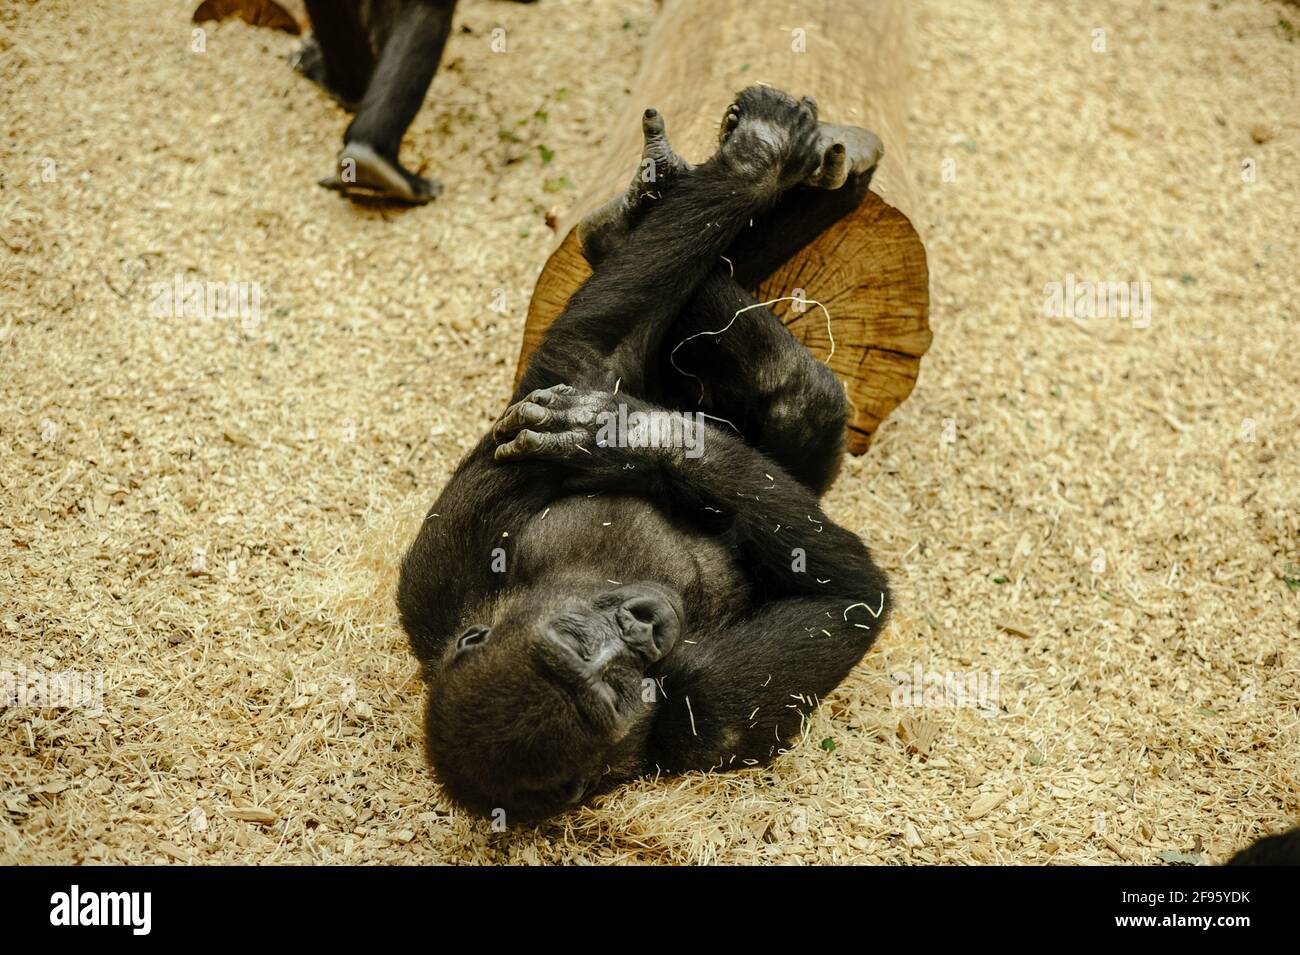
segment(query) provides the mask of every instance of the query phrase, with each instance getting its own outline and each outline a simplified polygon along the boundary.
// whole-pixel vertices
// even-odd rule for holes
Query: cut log
[[[516,379],[547,328],[591,271],[580,250],[574,228],[583,217],[629,184],[641,155],[641,112],[652,105],[664,114],[672,144],[688,160],[701,163],[716,151],[718,124],[736,92],[757,82],[817,99],[820,119],[865,127],[879,134],[885,145],[885,157],[872,182],[870,193],[856,210],[829,227],[752,291],[762,301],[796,294],[827,307],[834,341],[833,356],[825,314],[817,307],[782,301],[772,309],[813,354],[829,363],[843,381],[854,410],[847,437],[850,451],[863,454],[881,421],[911,392],[930,341],[928,275],[925,252],[912,220],[913,193],[906,163],[905,125],[910,59],[907,52],[910,26],[907,0],[668,0],[650,38],[626,112],[614,122],[604,147],[581,180],[586,190],[557,225],[558,242],[543,269],[531,298]]]
[[[300,20],[274,0],[203,0],[192,16],[193,22],[219,21],[236,16],[252,26],[263,26],[297,35],[301,33]]]

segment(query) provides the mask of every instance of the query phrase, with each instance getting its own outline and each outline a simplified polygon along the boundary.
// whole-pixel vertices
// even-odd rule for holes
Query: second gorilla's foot
[[[883,143],[878,135],[864,128],[842,124],[818,123],[817,139],[823,158],[821,163],[806,182],[809,186],[828,189],[839,189],[850,177],[861,175],[876,167],[883,156]]]
[[[321,181],[320,185],[340,192],[352,198],[386,200],[411,204],[422,204],[430,201],[442,192],[442,184],[411,173],[392,160],[380,154],[365,143],[353,142],[345,144],[337,159],[335,175]]]

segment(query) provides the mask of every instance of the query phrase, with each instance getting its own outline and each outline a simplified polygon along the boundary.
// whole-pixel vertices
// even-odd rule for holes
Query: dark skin
[[[456,0],[305,0],[314,33],[295,57],[294,67],[318,84],[355,116],[345,133],[334,174],[320,184],[352,197],[410,204],[424,204],[440,194],[442,185],[403,168],[398,157],[401,140],[417,114],[439,66],[452,23]]]
[[[648,772],[739,767],[767,761],[799,735],[808,715],[862,657],[886,620],[888,586],[860,539],[822,514],[817,498],[839,468],[847,406],[839,382],[764,308],[744,313],[742,333],[703,339],[707,366],[693,371],[688,348],[672,357],[698,378],[677,374],[668,358],[679,337],[724,326],[741,306],[752,303],[719,260],[742,232],[794,188],[842,186],[874,158],[851,154],[816,118],[815,103],[757,86],[743,92],[724,120],[719,152],[704,165],[678,168],[664,138],[664,177],[651,200],[634,185],[620,213],[595,216],[582,233],[595,268],[537,349],[508,410],[459,467],[429,514],[403,563],[398,595],[402,619],[428,684],[427,747],[435,772],[454,802],[482,816],[503,809],[509,822],[539,822],[619,782]],[[600,447],[597,416],[621,405],[634,411],[706,409],[745,427],[707,426],[702,457],[687,456],[682,447]],[[652,153],[661,121],[647,113],[647,153]]]

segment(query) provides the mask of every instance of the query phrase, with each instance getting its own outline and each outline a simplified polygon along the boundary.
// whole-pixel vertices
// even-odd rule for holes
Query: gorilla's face
[[[456,802],[485,817],[503,809],[507,822],[535,822],[577,805],[605,784],[633,775],[657,692],[645,683],[648,669],[674,649],[684,625],[680,596],[656,584],[638,583],[605,590],[576,587],[520,590],[499,603],[488,621],[465,629],[449,647],[440,671],[431,681],[426,721],[429,756],[441,783]]]

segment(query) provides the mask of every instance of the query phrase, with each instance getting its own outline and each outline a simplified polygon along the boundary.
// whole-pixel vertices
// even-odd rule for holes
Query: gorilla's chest
[[[740,611],[748,602],[749,583],[726,543],[689,525],[668,518],[644,498],[631,495],[601,494],[589,496],[578,495],[558,500],[524,527],[517,549],[517,567],[526,574],[546,575],[562,568],[598,574],[611,583],[622,584],[651,580],[670,586],[683,595],[694,619],[715,618]]]

